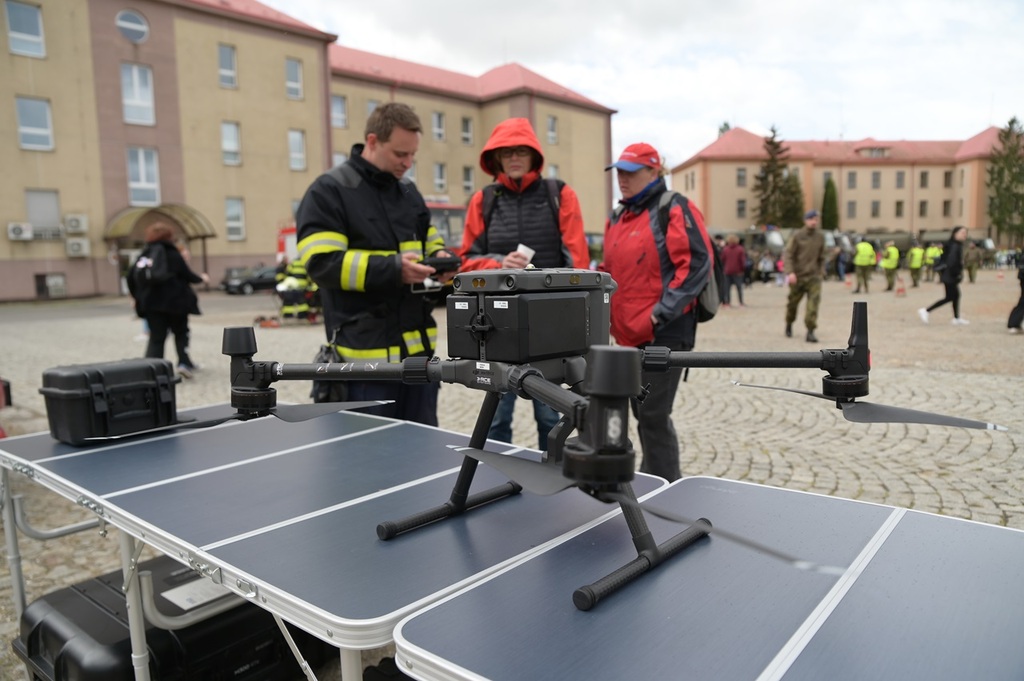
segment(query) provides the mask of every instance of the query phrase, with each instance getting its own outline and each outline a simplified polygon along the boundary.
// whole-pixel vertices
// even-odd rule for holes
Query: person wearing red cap
[[[578,197],[572,188],[558,179],[542,179],[544,156],[530,121],[525,118],[512,118],[497,124],[480,155],[480,167],[496,181],[472,196],[468,205],[462,245],[459,254],[463,259],[461,271],[502,268],[515,269],[531,266],[539,268],[588,268],[589,256]],[[506,393],[500,402],[488,434],[491,439],[512,442],[512,423],[516,397],[514,393]],[[534,399],[533,406],[538,429],[538,448],[547,450],[547,436],[559,419],[558,412]]]
[[[713,247],[700,211],[688,198],[668,190],[664,178],[666,172],[656,149],[645,142],[627,146],[616,162],[605,169],[615,169],[622,200],[605,225],[604,268],[618,285],[611,298],[611,334],[620,345],[634,347],[663,346],[675,351],[689,351],[694,347],[697,323],[697,298],[713,274]],[[671,417],[674,399],[683,369],[673,368],[666,371],[643,371],[640,384],[649,385],[644,402],[632,401],[643,453],[641,471],[673,480],[680,478],[679,442]]]

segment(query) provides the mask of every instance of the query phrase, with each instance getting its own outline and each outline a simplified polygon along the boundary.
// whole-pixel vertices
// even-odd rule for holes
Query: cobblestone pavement
[[[869,401],[992,421],[1012,428],[1009,433],[900,424],[852,424],[826,402],[784,392],[734,387],[732,381],[820,391],[820,371],[805,369],[693,369],[677,394],[674,415],[682,446],[682,469],[686,475],[709,475],[911,508],[1024,530],[1024,369],[1024,337],[1007,334],[1006,319],[1020,292],[1013,272],[982,271],[976,284],[963,285],[963,314],[972,324],[953,327],[948,305],[932,313],[930,325],[921,324],[916,310],[942,297],[941,286],[928,282],[900,297],[884,292],[877,276],[870,295],[851,295],[851,288],[835,281],[825,282],[817,345],[803,341],[802,310],[792,339],[783,335],[786,289],[756,284],[745,291],[747,306],[723,309],[714,321],[700,326],[696,351],[804,351],[847,346],[853,300],[867,300],[873,361]],[[0,421],[10,436],[48,430],[40,388],[42,371],[52,366],[112,360],[142,355],[139,320],[131,317],[127,298],[0,305],[0,373],[12,383],[15,406],[0,412]],[[203,369],[176,388],[179,409],[229,400],[228,362],[220,353],[222,328],[249,325],[256,316],[276,313],[273,296],[234,297],[211,291],[200,296],[204,315],[192,318],[193,356]],[[45,543],[22,537],[21,546],[28,601],[56,589],[120,567],[115,532],[104,538],[93,530]],[[285,362],[310,362],[324,336],[319,326],[297,325],[257,330],[258,359]],[[40,528],[59,527],[90,518],[88,513],[12,473],[12,490],[25,498],[28,517]],[[10,599],[10,578],[4,557],[0,575],[0,679],[18,679],[23,670],[8,644],[19,632]],[[444,385],[441,391],[440,426],[469,433],[483,394],[461,386]],[[516,443],[535,446],[536,432],[528,404],[520,400],[513,430]],[[309,384],[276,383],[280,402],[305,402]],[[317,672],[321,679],[337,678],[337,663]],[[367,651],[368,663],[382,651]],[[443,310],[437,318],[444,333]]]

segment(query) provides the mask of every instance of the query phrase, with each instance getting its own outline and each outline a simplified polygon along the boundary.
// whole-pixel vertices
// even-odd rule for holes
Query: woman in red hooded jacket
[[[495,127],[480,156],[480,167],[496,181],[472,196],[468,207],[461,251],[462,271],[505,268],[518,269],[531,265],[538,268],[588,268],[589,256],[578,197],[572,188],[559,180],[541,178],[544,158],[539,142],[528,119],[514,118],[503,121]],[[500,402],[489,432],[489,438],[511,443],[515,395],[507,392]],[[534,399],[534,411],[538,427],[538,447],[546,451],[548,433],[558,420],[557,412]],[[535,331],[557,333],[557,329]],[[532,255],[520,250],[524,245]]]

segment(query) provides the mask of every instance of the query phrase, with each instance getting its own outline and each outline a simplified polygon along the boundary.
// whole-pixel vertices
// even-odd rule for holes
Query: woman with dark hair
[[[128,278],[129,288],[136,303],[136,313],[148,322],[149,338],[145,358],[163,358],[165,342],[169,332],[174,334],[178,360],[178,372],[185,378],[191,378],[196,368],[188,353],[189,337],[188,314],[199,314],[198,299],[190,284],[209,283],[209,277],[206,273],[197,274],[192,271],[174,242],[174,229],[166,222],[158,221],[149,225],[145,232],[146,246],[136,261]]]
[[[963,277],[964,265],[964,253],[963,244],[967,235],[967,227],[959,226],[954,228],[943,249],[941,264],[934,265],[933,269],[938,271],[941,266],[940,281],[945,285],[945,297],[937,301],[927,308],[919,308],[918,313],[922,321],[927,324],[929,320],[929,312],[947,303],[952,303],[954,316],[951,322],[955,325],[965,325],[970,323],[960,316],[960,289],[959,284]]]

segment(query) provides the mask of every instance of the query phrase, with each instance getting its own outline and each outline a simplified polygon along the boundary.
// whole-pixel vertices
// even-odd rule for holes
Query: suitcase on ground
[[[87,438],[124,435],[176,423],[175,385],[180,379],[175,376],[172,364],[164,359],[143,358],[92,364],[61,366],[44,371],[40,391],[44,396],[51,435],[59,441],[74,445],[84,444]]]
[[[11,643],[15,653],[28,665],[32,681],[134,681],[125,597],[121,590],[123,579],[120,570],[47,594],[28,605],[20,620],[20,636]],[[145,625],[152,681],[280,681],[305,678],[271,614],[252,604],[242,602],[238,607],[174,632]],[[203,577],[169,558],[163,556],[140,564],[139,569],[152,571],[155,597],[160,611],[171,618],[185,613],[159,594]],[[337,649],[299,629],[288,628],[307,661],[314,667],[323,665]]]

